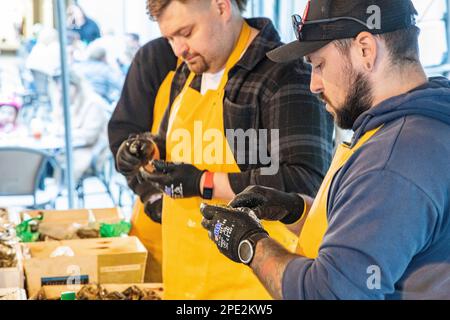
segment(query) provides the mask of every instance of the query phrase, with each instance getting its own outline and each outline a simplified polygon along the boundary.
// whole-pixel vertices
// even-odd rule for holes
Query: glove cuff
[[[206,170],[202,170],[204,171],[199,170],[198,173],[198,174],[193,181],[194,182],[194,186],[193,189],[195,193],[196,196],[202,197],[201,189],[200,182],[201,184],[201,179],[204,173],[208,171]]]
[[[257,230],[252,232],[246,236],[241,240],[237,249],[237,255],[240,262],[246,265],[250,266],[253,260],[256,253],[256,249],[257,243],[261,240],[269,237],[268,231],[263,230]]]
[[[293,208],[289,214],[279,221],[283,223],[283,224],[290,225],[294,224],[301,220],[304,215],[306,211],[306,203],[301,195],[299,194],[291,193],[293,194],[289,194],[293,197],[293,204],[294,204]]]

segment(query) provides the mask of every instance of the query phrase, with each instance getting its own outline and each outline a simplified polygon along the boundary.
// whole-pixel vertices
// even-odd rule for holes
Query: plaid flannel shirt
[[[241,173],[229,174],[230,185],[235,193],[240,193],[249,185],[262,185],[289,192],[295,192],[315,196],[330,165],[333,149],[332,139],[334,127],[332,119],[319,100],[309,89],[311,73],[310,67],[301,60],[278,65],[267,58],[266,53],[282,44],[278,33],[269,19],[262,18],[246,19],[248,24],[260,31],[239,62],[229,73],[229,80],[225,88],[224,109],[224,129],[241,129],[245,131],[249,129],[279,129],[279,143],[272,147],[269,134],[268,149],[279,153],[279,171],[274,175],[265,175],[261,173],[262,164],[249,161],[238,163]],[[183,88],[190,72],[186,64],[182,64],[177,70],[171,89],[170,107]],[[160,128],[159,137],[166,137],[170,108],[168,108]],[[190,86],[200,92],[202,76],[197,74]],[[247,155],[253,146],[247,145]],[[237,156],[237,144],[232,151]]]

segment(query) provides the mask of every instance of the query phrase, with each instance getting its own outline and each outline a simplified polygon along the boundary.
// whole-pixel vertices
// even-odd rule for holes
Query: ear
[[[232,0],[212,0],[212,7],[215,12],[220,16],[220,18],[227,22],[231,19],[233,11],[233,7]]]
[[[379,48],[378,43],[374,35],[368,32],[361,32],[356,38],[354,42],[356,50],[357,59],[359,60],[363,70],[367,72],[371,72],[374,70],[377,59],[379,52]]]

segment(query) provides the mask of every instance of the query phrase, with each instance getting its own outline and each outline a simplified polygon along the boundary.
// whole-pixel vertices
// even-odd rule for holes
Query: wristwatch
[[[206,171],[205,174],[205,178],[203,186],[203,191],[202,198],[206,200],[212,200],[213,196],[214,184],[214,173]]]
[[[254,257],[255,253],[256,246],[258,241],[262,240],[260,239],[268,238],[268,234],[266,233],[256,233],[251,235],[244,240],[241,241],[238,247],[238,256],[240,260],[243,264],[250,265]]]

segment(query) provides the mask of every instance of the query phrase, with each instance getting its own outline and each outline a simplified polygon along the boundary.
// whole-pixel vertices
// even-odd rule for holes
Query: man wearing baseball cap
[[[311,91],[320,96],[340,127],[355,130],[352,142],[339,147],[317,196],[313,202],[303,195],[290,194],[258,186],[250,187],[232,201],[229,209],[203,205],[201,209],[204,217],[203,225],[221,252],[232,260],[249,265],[274,298],[295,299],[450,299],[450,82],[445,78],[427,78],[419,60],[418,39],[419,30],[415,25],[416,10],[410,0],[310,0],[303,16],[293,15],[293,25],[298,40],[268,53],[269,58],[280,63],[305,57],[312,67]],[[290,254],[275,242],[260,224],[260,220],[281,220],[300,236],[296,254]]]

